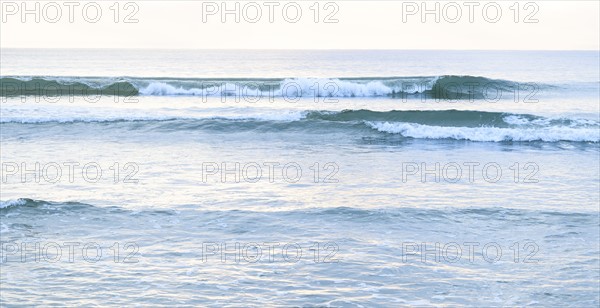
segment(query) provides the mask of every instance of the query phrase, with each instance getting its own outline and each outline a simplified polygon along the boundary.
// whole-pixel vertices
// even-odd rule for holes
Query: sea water
[[[0,218],[2,303],[8,305],[218,305],[370,306],[427,305],[476,306],[549,305],[595,306],[599,305],[600,107],[599,53],[595,51],[435,51],[111,50],[1,49],[0,106],[2,180]]]

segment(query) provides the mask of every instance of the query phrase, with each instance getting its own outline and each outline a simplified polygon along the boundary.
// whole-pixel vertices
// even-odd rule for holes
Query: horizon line
[[[434,49],[408,48],[404,49],[390,48],[379,48],[375,49],[363,48],[162,48],[126,47],[0,47],[0,50],[15,49],[59,50],[60,49],[91,50],[105,49],[114,50],[192,50],[205,51],[209,50],[230,51],[301,51],[595,51],[600,52],[600,49]]]

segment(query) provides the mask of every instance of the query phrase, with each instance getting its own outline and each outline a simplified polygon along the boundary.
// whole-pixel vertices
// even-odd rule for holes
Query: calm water
[[[166,305],[261,306],[268,305],[337,306],[599,306],[600,270],[600,115],[599,52],[365,51],[243,51],[33,50],[2,49],[0,94],[2,183],[0,212],[2,305]]]

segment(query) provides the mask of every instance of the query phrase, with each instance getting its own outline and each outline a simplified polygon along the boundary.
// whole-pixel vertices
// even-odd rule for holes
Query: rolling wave
[[[491,142],[514,141],[520,142],[535,141],[555,142],[559,141],[586,142],[600,142],[600,123],[594,120],[561,118],[550,118],[527,114],[520,114],[493,112],[450,110],[440,110],[424,111],[414,110],[402,111],[398,110],[386,111],[356,110],[330,111],[320,111],[308,110],[258,114],[251,116],[236,115],[226,116],[215,116],[207,115],[183,117],[149,116],[121,116],[117,115],[109,117],[94,116],[57,119],[49,118],[1,118],[1,124],[46,124],[50,123],[61,125],[72,123],[120,123],[123,127],[135,122],[135,126],[144,125],[172,130],[210,130],[237,131],[260,130],[277,132],[289,129],[327,132],[334,128],[353,134],[365,131],[396,135],[408,138],[425,139],[448,139]]]
[[[489,97],[495,97],[497,91],[513,91],[517,88],[524,86],[539,90],[539,87],[553,87],[549,85],[525,84],[507,80],[491,79],[486,77],[445,75],[445,76],[396,77],[346,78],[313,78],[255,79],[231,78],[216,79],[180,78],[142,78],[124,77],[120,78],[98,77],[34,77],[16,76],[0,78],[0,97],[43,95],[48,96],[88,96],[105,95],[128,96],[201,96],[285,97],[289,98],[306,97],[377,97],[408,98],[415,95],[425,95],[432,98],[449,99],[465,99]]]
[[[451,127],[433,126],[409,123],[367,122],[367,125],[381,132],[395,134],[399,134],[405,137],[421,139],[449,139],[475,141],[500,142],[505,141],[538,141],[553,142],[562,141],[585,142],[598,142],[600,139],[598,128],[547,127],[539,128],[510,128],[488,127]]]
[[[456,215],[472,217],[479,220],[503,221],[526,217],[529,223],[538,223],[545,224],[548,220],[560,219],[573,220],[573,223],[582,223],[597,224],[599,216],[595,212],[579,211],[556,211],[514,208],[506,207],[474,207],[441,209],[408,207],[396,208],[360,208],[344,206],[332,207],[328,206],[279,211],[268,211],[267,215],[271,214],[281,218],[296,219],[302,219],[311,215],[363,222],[368,221],[388,221],[409,220],[414,221],[415,217],[425,220],[430,219],[451,218]],[[126,214],[125,218],[129,220],[131,216],[153,215],[167,216],[177,215],[177,210],[158,208],[130,210],[121,207],[113,206],[98,206],[76,201],[59,202],[26,198],[20,198],[0,201],[0,213],[15,210],[30,209],[29,213],[22,214],[78,214],[84,211],[95,211],[101,214]],[[222,217],[224,213],[232,217],[248,217],[257,213],[256,211],[239,209],[232,210],[202,210],[202,216],[211,219]]]
[[[19,208],[42,208],[46,209],[55,208],[61,208],[67,210],[79,209],[84,208],[92,208],[93,206],[87,204],[76,202],[63,202],[65,203],[57,202],[53,202],[42,200],[37,200],[26,198],[19,198],[17,199],[12,199],[4,201],[0,201],[0,210],[6,209]]]

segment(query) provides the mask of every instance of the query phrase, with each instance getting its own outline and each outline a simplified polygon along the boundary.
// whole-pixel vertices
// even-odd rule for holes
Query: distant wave
[[[97,80],[91,80],[83,78],[41,77],[4,77],[0,79],[0,97],[23,96],[41,95],[50,96],[87,96],[108,95],[127,96],[138,95],[138,89],[131,83],[127,81]]]
[[[586,142],[599,142],[599,133],[598,128],[545,127],[543,128],[509,128],[487,127],[449,127],[435,126],[407,123],[369,122],[367,124],[378,131],[395,134],[401,134],[402,136],[421,139],[450,139],[476,141],[501,142],[502,141],[543,141],[550,142],[563,141]]]
[[[597,224],[599,217],[596,212],[579,211],[575,212],[561,210],[561,211],[536,210],[505,207],[474,207],[439,209],[404,207],[400,208],[361,208],[341,206],[342,207],[314,207],[310,208],[280,211],[269,211],[265,214],[280,217],[286,217],[290,219],[304,219],[308,215],[316,215],[320,217],[334,217],[338,219],[344,219],[362,221],[395,221],[414,220],[416,216],[425,219],[429,218],[436,219],[455,216],[473,216],[480,220],[501,221],[514,219],[516,217],[528,217],[534,222],[544,223],[553,218],[558,218],[576,223],[582,223]],[[128,217],[149,215],[154,218],[158,216],[169,216],[176,215],[177,211],[165,208],[136,209],[132,210],[115,206],[100,206],[74,201],[60,202],[19,198],[0,202],[0,212],[9,212],[30,209],[29,213],[23,213],[24,215],[33,214],[51,215],[62,214],[72,214],[76,212],[85,212],[96,211],[98,215],[115,214],[119,215],[124,214]],[[234,218],[239,217],[249,217],[258,213],[250,210],[236,209],[234,210],[201,210],[202,217],[217,218],[221,217],[225,214]]]
[[[423,94],[433,98],[450,99],[464,99],[490,97],[495,99],[496,91],[513,91],[523,83],[475,76],[462,76],[447,75],[443,76],[393,77],[346,78],[315,78],[253,79],[233,78],[211,79],[185,78],[142,78],[124,77],[120,78],[98,77],[49,77],[7,76],[0,78],[0,97],[36,95],[57,96],[87,96],[106,95],[129,96],[210,96],[279,97],[380,97],[403,98]],[[536,84],[535,87],[549,87],[553,86]]]
[[[18,199],[12,199],[5,201],[0,201],[0,209],[10,208],[14,207],[23,206],[31,202],[35,202],[34,201],[30,199],[26,199],[20,198]]]
[[[42,200],[37,200],[26,198],[19,198],[17,199],[12,199],[4,201],[0,201],[0,210],[5,209],[18,208],[22,207],[33,208],[44,207],[47,209],[53,207],[60,207],[66,210],[71,209],[89,208],[94,206],[77,202],[66,202],[62,203],[58,202],[53,202]]]
[[[496,142],[509,141],[541,141],[550,142],[563,141],[596,143],[600,141],[600,123],[594,120],[561,118],[548,118],[534,115],[493,112],[449,110],[419,111],[378,111],[364,110],[322,111],[306,110],[308,111],[281,111],[276,113],[250,116],[235,115],[229,116],[218,116],[174,117],[155,116],[125,117],[116,115],[109,117],[90,116],[86,117],[54,119],[29,117],[13,118],[2,117],[1,123],[35,124],[54,123],[58,125],[65,125],[69,123],[96,122],[120,124],[124,126],[134,123],[174,130],[200,130],[204,129],[237,131],[258,129],[270,131],[280,131],[288,129],[316,131],[320,129],[327,131],[333,128],[345,130],[352,134],[355,129],[368,130],[386,134],[400,135],[407,138],[428,139],[447,139]]]
[[[63,202],[42,200],[26,198],[19,198],[17,199],[11,199],[4,201],[0,201],[0,213],[4,213],[14,211],[20,211],[24,214],[43,215],[69,214],[85,212],[93,215],[96,214],[100,215],[111,214],[115,214],[132,213],[132,212],[121,207],[115,206],[97,206],[82,202],[70,201]],[[167,211],[147,211],[151,213],[162,213]]]

